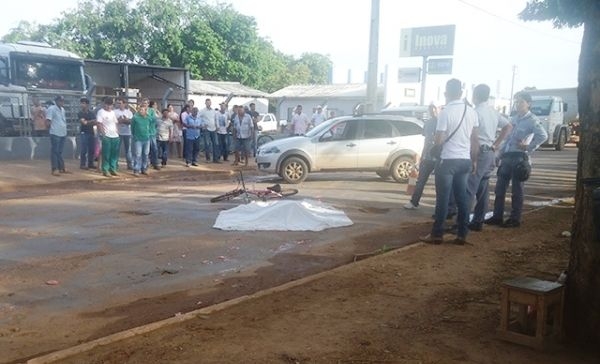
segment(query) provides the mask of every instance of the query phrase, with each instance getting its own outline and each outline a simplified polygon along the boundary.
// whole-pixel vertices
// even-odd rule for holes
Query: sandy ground
[[[570,229],[573,207],[564,204],[537,210],[527,215],[521,229],[504,229],[488,226],[484,232],[470,234],[468,246],[446,244],[435,246],[420,243],[407,248],[378,255],[336,269],[307,284],[252,300],[209,315],[205,315],[143,335],[92,350],[65,360],[60,363],[412,363],[599,363],[600,356],[558,344],[546,353],[498,340],[495,333],[499,323],[499,287],[503,280],[525,275],[554,281],[567,264],[569,240],[560,234]],[[406,227],[389,230],[390,236],[405,233]]]

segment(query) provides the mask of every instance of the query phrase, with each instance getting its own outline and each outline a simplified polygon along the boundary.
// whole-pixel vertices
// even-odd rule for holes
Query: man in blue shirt
[[[198,166],[197,160],[199,152],[200,146],[200,130],[202,127],[203,123],[202,119],[198,115],[199,111],[197,107],[193,107],[191,114],[187,116],[183,123],[187,130],[185,137],[186,140],[184,153],[186,162],[186,167],[193,166]]]
[[[520,180],[515,172],[516,166],[520,164],[524,159],[528,159],[527,155],[537,149],[548,137],[547,133],[536,116],[529,111],[532,100],[531,96],[525,92],[519,92],[515,97],[516,115],[511,119],[512,131],[502,150],[500,165],[497,172],[497,181],[495,191],[494,213],[492,217],[484,222],[488,224],[511,228],[520,227],[524,192],[524,182]],[[512,182],[511,211],[510,218],[503,222],[506,190]]]

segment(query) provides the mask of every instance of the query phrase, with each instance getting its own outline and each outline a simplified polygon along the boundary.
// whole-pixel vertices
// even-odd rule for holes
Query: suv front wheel
[[[308,169],[307,165],[303,159],[296,157],[290,157],[285,159],[281,166],[281,170],[280,174],[283,179],[288,183],[292,184],[296,184],[301,182],[305,180],[308,174]]]
[[[407,156],[403,156],[396,159],[392,164],[391,170],[391,174],[393,178],[396,182],[405,183],[408,181],[409,176],[411,172],[415,167],[415,163],[413,158]]]

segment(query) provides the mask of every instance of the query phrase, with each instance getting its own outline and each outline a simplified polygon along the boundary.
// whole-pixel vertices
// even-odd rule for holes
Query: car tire
[[[392,178],[397,182],[401,183],[405,183],[408,181],[410,173],[415,167],[415,162],[413,158],[407,156],[403,156],[398,158],[392,163],[391,174]]]
[[[560,130],[559,135],[555,148],[556,151],[563,151],[566,143],[566,134],[564,130]]]
[[[296,157],[288,157],[281,165],[280,174],[285,182],[292,184],[300,183],[305,180],[308,174],[308,168],[306,163],[303,159]]]
[[[390,177],[390,172],[386,170],[387,171],[376,171],[376,174],[383,179],[389,179]]]

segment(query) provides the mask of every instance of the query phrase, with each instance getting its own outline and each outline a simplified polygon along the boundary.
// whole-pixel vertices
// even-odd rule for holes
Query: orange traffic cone
[[[415,168],[413,168],[410,173],[409,175],[407,187],[406,192],[407,195],[412,196],[415,190],[416,184],[418,177],[418,170]]]

